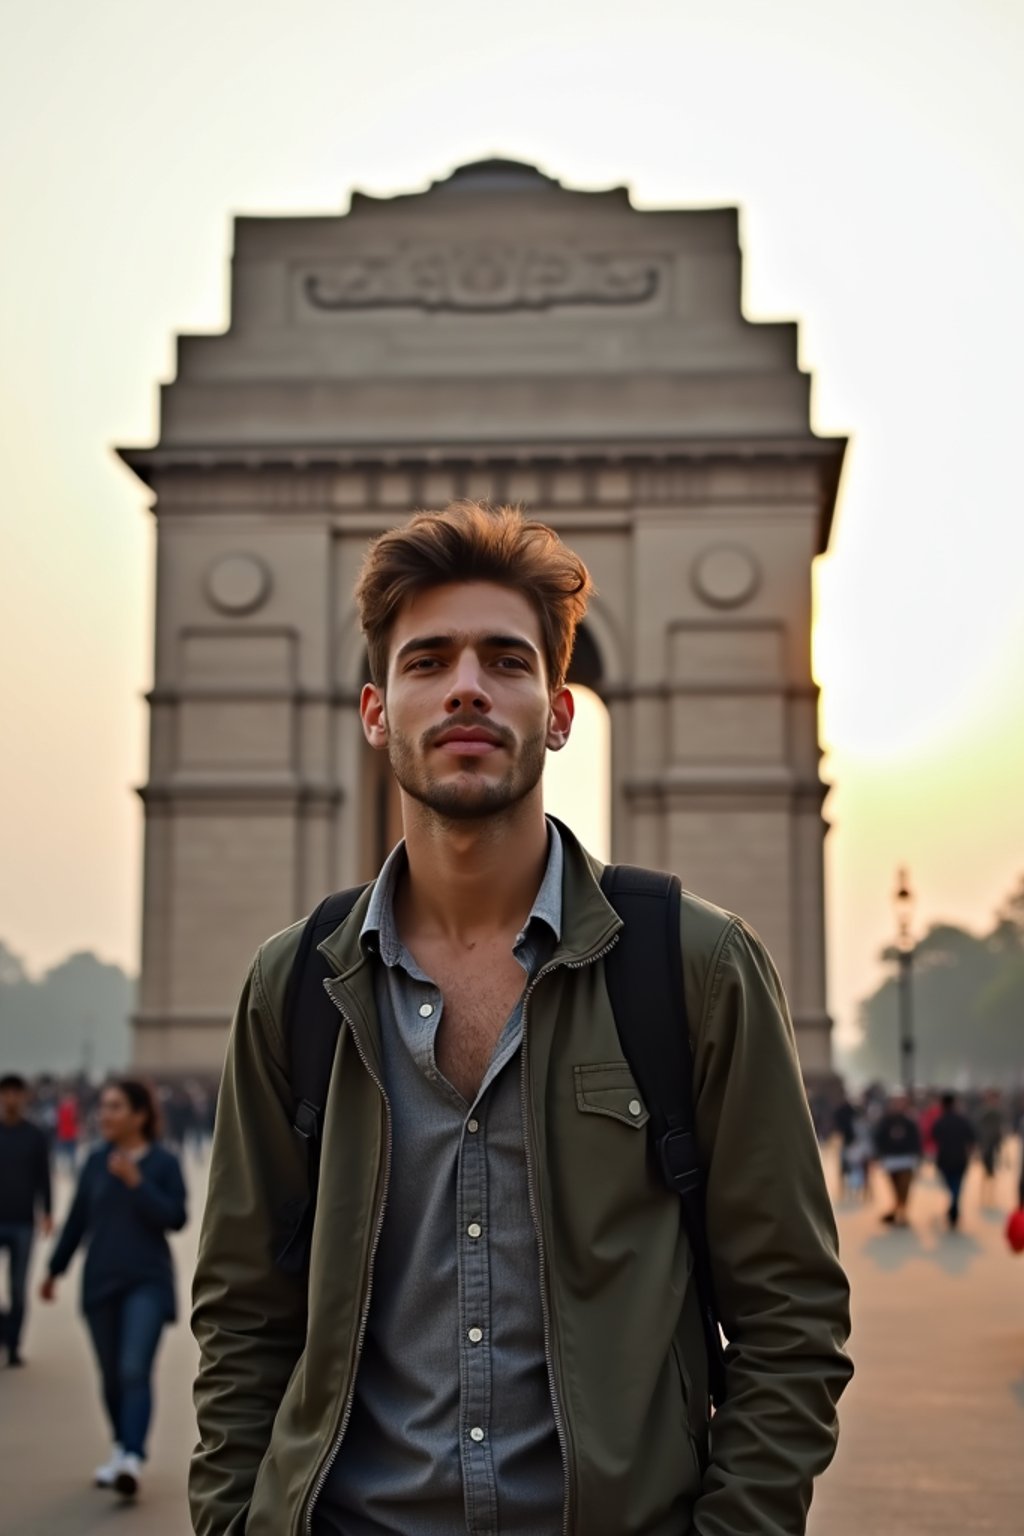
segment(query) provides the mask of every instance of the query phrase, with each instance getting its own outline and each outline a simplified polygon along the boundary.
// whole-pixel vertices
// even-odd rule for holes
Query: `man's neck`
[[[22,1123],[24,1116],[19,1112],[4,1112],[2,1116],[2,1123],[12,1129]]]
[[[465,822],[443,822],[414,802],[405,804],[405,837],[408,866],[396,896],[396,917],[399,930],[407,941],[416,935],[463,945],[520,928],[526,920],[542,881],[548,856],[548,830],[539,790],[500,816]]]

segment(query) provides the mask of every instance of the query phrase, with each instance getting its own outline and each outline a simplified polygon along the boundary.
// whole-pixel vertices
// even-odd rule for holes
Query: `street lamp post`
[[[894,896],[897,931],[899,1045],[901,1081],[908,1095],[913,1092],[915,1075],[915,1043],[913,1027],[913,1009],[912,976],[914,945],[912,926],[914,899],[910,886],[909,873],[904,866],[897,871],[897,884]]]

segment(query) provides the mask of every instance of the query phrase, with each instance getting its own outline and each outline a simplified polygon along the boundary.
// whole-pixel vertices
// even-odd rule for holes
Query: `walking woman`
[[[157,1114],[153,1095],[143,1083],[120,1078],[105,1085],[99,1102],[99,1125],[102,1143],[83,1164],[71,1209],[53,1251],[40,1294],[45,1302],[55,1299],[55,1280],[66,1270],[79,1244],[87,1244],[82,1286],[82,1308],[99,1365],[104,1402],[113,1433],[113,1454],[95,1473],[95,1483],[131,1498],[137,1492],[152,1409],[152,1371],[162,1329],[176,1318],[174,1272],[166,1232],[181,1230],[187,1219],[185,1187],[178,1159],[158,1142]]]

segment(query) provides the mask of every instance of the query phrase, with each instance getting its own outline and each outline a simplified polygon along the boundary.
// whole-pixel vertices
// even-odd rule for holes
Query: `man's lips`
[[[494,741],[485,739],[468,740],[462,739],[450,739],[438,744],[441,750],[448,754],[462,757],[469,756],[483,757],[499,750],[500,744]]]
[[[501,743],[497,737],[487,731],[476,728],[457,728],[438,737],[435,745],[451,755],[464,756],[484,756],[500,749]]]

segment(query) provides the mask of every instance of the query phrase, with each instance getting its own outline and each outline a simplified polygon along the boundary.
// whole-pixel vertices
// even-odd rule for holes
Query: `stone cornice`
[[[822,804],[830,788],[812,777],[799,775],[784,765],[762,764],[748,765],[730,764],[692,766],[674,765],[662,773],[632,776],[625,781],[622,790],[629,801],[654,804],[679,803],[684,805],[694,798],[721,797],[724,802],[739,801],[746,810],[754,807],[756,801],[798,800],[802,802]]]
[[[460,498],[518,502],[530,508],[603,519],[632,515],[632,509],[707,503],[746,509],[755,504],[805,506],[819,517],[819,549],[826,547],[846,446],[845,438],[807,437],[606,442],[598,452],[592,443],[396,444],[386,448],[327,445],[233,445],[118,449],[121,460],[158,495],[160,515],[202,515],[271,510],[300,514],[397,519],[417,507],[441,506]]]
[[[540,467],[664,466],[668,461],[689,464],[711,461],[723,464],[788,461],[829,462],[842,457],[848,439],[841,437],[809,434],[790,436],[604,440],[598,449],[593,442],[561,441],[401,442],[371,445],[323,443],[293,444],[246,444],[125,446],[114,451],[148,485],[157,471],[183,469],[206,471],[284,469],[292,472],[343,468],[374,469],[442,469]]]
[[[226,1029],[231,1023],[231,1012],[217,1012],[202,1010],[181,1009],[148,1010],[135,1012],[130,1020],[136,1029],[161,1031],[169,1025],[177,1025],[189,1028],[218,1029]]]
[[[331,810],[344,800],[344,791],[338,786],[269,778],[257,779],[236,774],[219,779],[194,777],[153,780],[135,790],[151,815],[186,807],[192,812],[208,811],[220,815],[281,814],[298,806]]]

